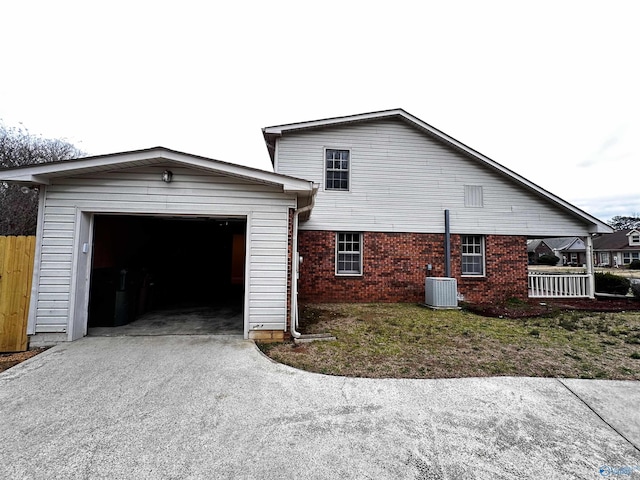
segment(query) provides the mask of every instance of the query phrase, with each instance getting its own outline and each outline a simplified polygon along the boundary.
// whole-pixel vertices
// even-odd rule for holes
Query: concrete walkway
[[[602,473],[618,479],[626,466],[632,479],[640,477],[640,382],[506,378],[435,380],[380,380],[331,377],[294,370],[266,359],[251,342],[236,336],[158,336],[150,337],[93,337],[55,347],[0,375],[0,478],[59,479],[178,479],[189,478],[308,479],[345,478],[398,479],[603,478]]]

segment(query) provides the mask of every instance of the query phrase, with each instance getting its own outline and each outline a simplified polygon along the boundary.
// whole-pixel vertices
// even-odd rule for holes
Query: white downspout
[[[309,211],[313,208],[315,199],[315,186],[311,197],[311,201],[309,205],[295,210],[293,220],[292,245],[291,279],[291,310],[290,319],[291,317],[290,332],[294,338],[300,338],[301,334],[296,331],[298,319],[298,307],[297,303],[298,285],[298,269],[299,265],[298,246],[298,231],[299,215]]]

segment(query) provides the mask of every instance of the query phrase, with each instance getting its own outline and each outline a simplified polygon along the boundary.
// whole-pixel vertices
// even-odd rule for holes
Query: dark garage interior
[[[90,291],[88,327],[110,327],[126,325],[148,312],[183,309],[187,311],[202,307],[230,308],[241,313],[243,306],[246,220],[240,219],[187,218],[108,215],[95,215],[94,220],[94,236]]]

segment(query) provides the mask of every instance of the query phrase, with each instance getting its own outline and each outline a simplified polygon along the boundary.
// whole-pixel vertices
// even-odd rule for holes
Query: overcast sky
[[[48,137],[64,137],[88,153],[99,154],[160,146],[264,169],[272,169],[261,133],[261,127],[399,107],[604,221],[614,216],[640,213],[640,3],[636,1],[399,1],[194,1],[57,1],[5,0],[0,5],[0,40],[2,47],[0,83],[0,118],[9,127],[23,123],[30,131]]]

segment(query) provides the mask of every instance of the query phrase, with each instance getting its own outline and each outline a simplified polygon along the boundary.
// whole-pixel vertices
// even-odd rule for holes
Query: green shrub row
[[[622,295],[626,295],[629,291],[631,283],[629,279],[616,275],[608,273],[595,273],[595,288],[596,292]]]

